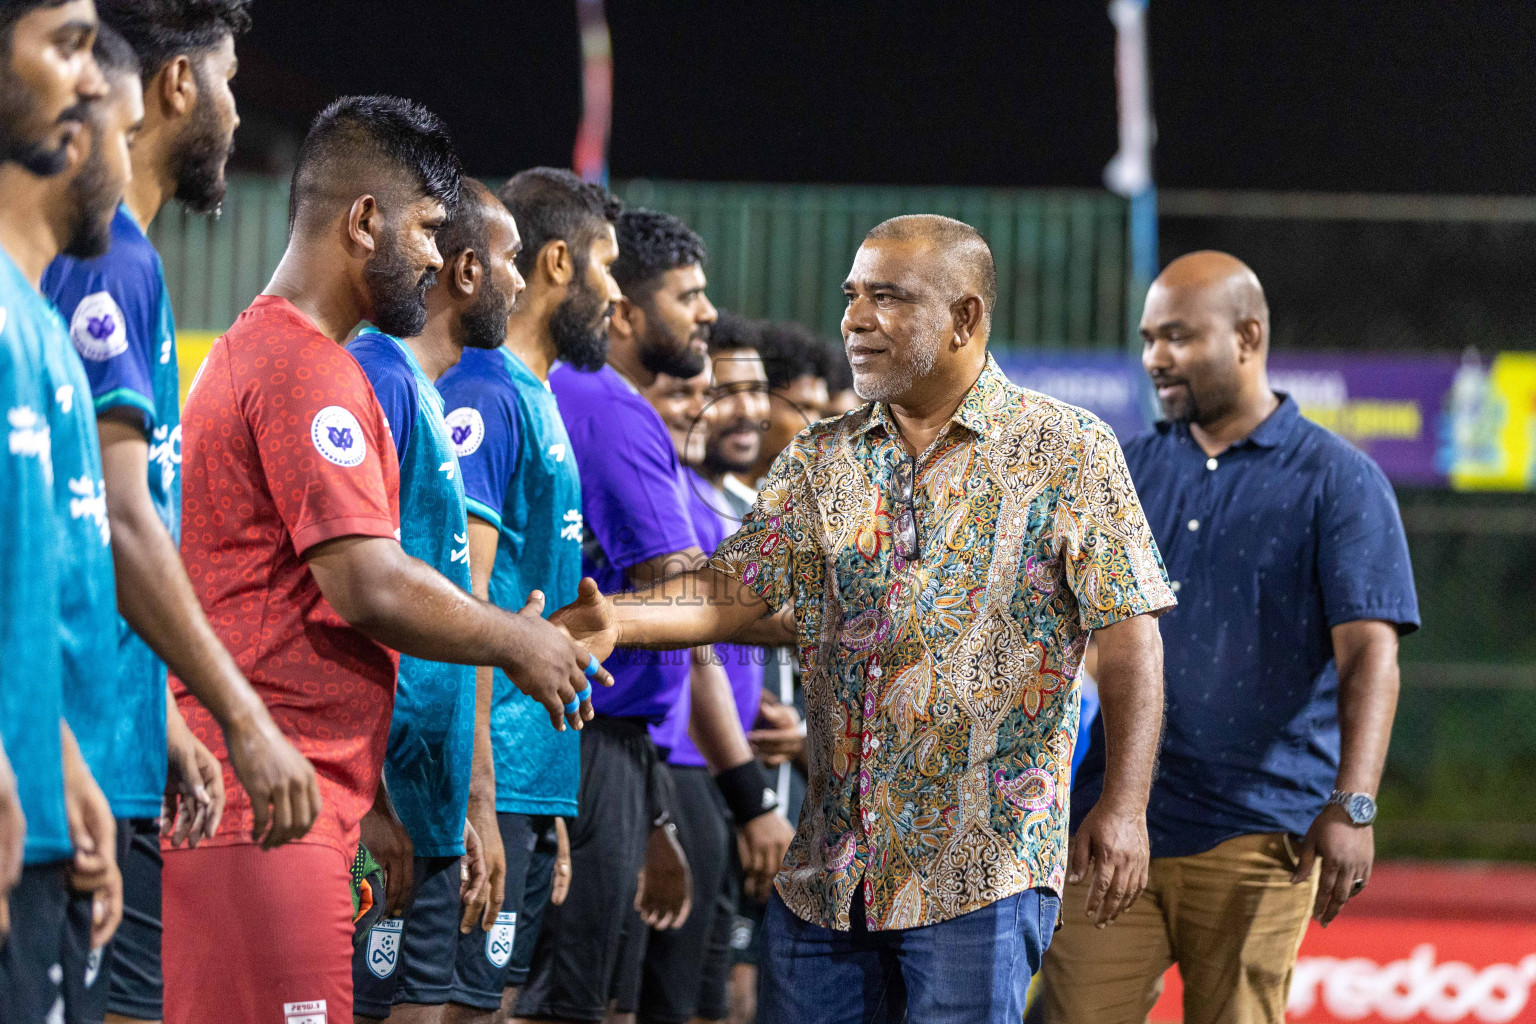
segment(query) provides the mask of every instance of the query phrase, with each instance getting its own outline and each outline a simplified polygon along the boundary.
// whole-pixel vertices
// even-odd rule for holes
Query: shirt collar
[[[989,352],[980,375],[950,418],[979,436],[994,438],[1013,412],[1013,392],[1009,381]],[[870,404],[868,413],[860,424],[851,428],[850,434],[856,438],[879,424],[893,439],[899,433],[888,405],[882,402]]]
[[[1276,409],[1245,438],[1233,444],[1233,448],[1249,445],[1260,448],[1274,448],[1281,444],[1289,434],[1292,426],[1300,414],[1298,406],[1288,393],[1273,392],[1281,400]],[[1165,436],[1175,431],[1181,437],[1189,437],[1188,422],[1165,420],[1154,423],[1155,431]]]

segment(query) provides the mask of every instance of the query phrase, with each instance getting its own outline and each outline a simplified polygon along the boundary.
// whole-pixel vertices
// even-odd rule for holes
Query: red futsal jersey
[[[374,800],[386,749],[397,670],[397,655],[344,622],[323,596],[302,555],[318,543],[348,535],[398,538],[398,464],[389,429],[368,379],[354,357],[284,298],[261,295],[217,341],[194,381],[183,415],[183,560],[211,624],[281,728],[317,771],[324,808],[306,840],[332,846],[349,859],[356,849],[359,822]],[[249,798],[232,774],[221,732],[208,712],[173,679],[178,705],[192,730],[224,764],[227,808],[213,845],[249,843],[253,820]]]

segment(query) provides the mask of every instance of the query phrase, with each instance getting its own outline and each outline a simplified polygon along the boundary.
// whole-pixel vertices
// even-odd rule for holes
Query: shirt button
[[[1218,468],[1218,460],[1213,457],[1207,459],[1205,466],[1208,470],[1213,471]]]
[[[1187,529],[1192,532],[1198,531],[1200,527],[1200,523],[1198,519],[1190,519],[1187,524]]]

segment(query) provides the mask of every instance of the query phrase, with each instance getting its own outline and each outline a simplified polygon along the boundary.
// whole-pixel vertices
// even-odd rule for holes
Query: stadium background
[[[1398,5],[1228,5],[1202,0],[1149,7],[1150,79],[1157,126],[1157,264],[1203,246],[1229,250],[1253,265],[1271,298],[1275,370],[1311,414],[1369,449],[1395,479],[1414,559],[1425,628],[1402,645],[1403,692],[1381,799],[1377,882],[1328,934],[1308,937],[1294,1020],[1536,1020],[1536,873],[1514,865],[1536,861],[1536,295],[1536,168],[1526,134],[1536,103],[1526,59],[1536,38],[1536,10],[1522,4]],[[1133,336],[1148,259],[1131,200],[1105,189],[1100,175],[1116,148],[1115,30],[1100,4],[885,4],[876,10],[821,4],[607,5],[608,37],[581,34],[577,10],[602,15],[601,4],[437,2],[430,20],[413,4],[370,4],[366,27],[354,3],[267,0],[240,51],[238,155],[222,217],[212,221],[169,207],[153,225],[178,318],[185,385],[213,339],[266,283],[286,240],[286,174],[308,118],[336,93],[387,90],[421,99],[449,120],[471,171],[493,180],[532,163],[587,164],[627,200],[684,216],[709,242],[712,299],[744,314],[802,321],[835,338],[842,302],[838,286],[864,230],[902,212],[943,212],[977,225],[997,251],[1001,292],[992,346],[1016,379],[1101,412],[1123,435],[1152,415]],[[611,146],[591,136],[594,101],[611,82]]]

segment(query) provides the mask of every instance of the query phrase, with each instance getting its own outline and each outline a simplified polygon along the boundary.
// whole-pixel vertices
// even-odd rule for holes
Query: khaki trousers
[[[1049,1024],[1142,1024],[1161,993],[1165,971],[1177,962],[1184,983],[1184,1024],[1282,1024],[1291,975],[1318,887],[1318,869],[1307,883],[1292,885],[1289,877],[1296,863],[1294,842],[1285,835],[1252,835],[1235,838],[1199,855],[1151,860],[1149,886],[1133,907],[1105,929],[1098,929],[1084,914],[1088,880],[1067,887],[1062,906],[1063,926],[1051,943],[1043,967]]]

